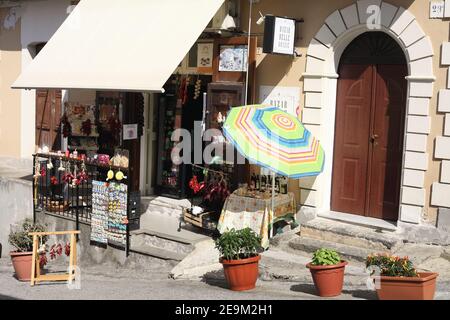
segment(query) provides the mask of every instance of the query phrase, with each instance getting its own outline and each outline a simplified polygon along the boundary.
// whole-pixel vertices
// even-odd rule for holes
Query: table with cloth
[[[275,195],[274,208],[275,214],[273,215],[272,208],[272,197],[259,198],[239,195],[236,191],[228,197],[224,204],[218,224],[217,228],[220,234],[232,229],[239,230],[248,227],[261,236],[262,241],[261,244],[266,250],[269,246],[269,226],[273,216],[275,220],[287,215],[293,215],[296,211],[295,198],[293,193]]]

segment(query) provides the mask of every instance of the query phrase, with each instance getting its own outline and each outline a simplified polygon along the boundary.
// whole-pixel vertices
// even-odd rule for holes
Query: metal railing
[[[91,225],[92,201],[92,180],[106,181],[107,176],[107,172],[111,169],[115,171],[119,169],[127,176],[128,168],[90,162],[58,155],[40,153],[33,155],[33,163],[35,164],[33,168],[33,216],[36,220],[36,213],[41,212],[48,215],[52,215],[74,221],[78,231],[80,223]],[[129,246],[129,229],[127,224],[127,237],[126,250],[128,256]],[[129,181],[127,178],[128,188],[128,200],[129,198]],[[127,210],[127,215],[129,219],[129,210]]]

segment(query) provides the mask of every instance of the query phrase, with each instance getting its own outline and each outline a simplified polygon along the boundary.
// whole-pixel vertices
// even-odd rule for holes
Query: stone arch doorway
[[[399,209],[404,129],[406,107],[407,82],[406,77],[408,73],[405,55],[400,47],[390,36],[383,32],[366,32],[354,39],[346,48],[341,58],[338,71],[339,77],[337,88],[334,154],[333,164],[331,210],[382,219],[397,221]]]
[[[300,199],[301,209],[306,215],[328,213],[331,209],[333,165],[335,137],[335,120],[337,100],[337,87],[339,76],[339,63],[346,48],[358,36],[367,32],[383,32],[392,37],[402,50],[406,59],[408,71],[407,79],[406,109],[404,135],[403,159],[400,192],[399,222],[420,223],[423,216],[426,202],[425,173],[428,169],[429,156],[428,151],[428,136],[430,132],[430,102],[433,95],[434,72],[433,60],[434,50],[430,39],[422,29],[419,23],[410,11],[381,0],[360,0],[330,14],[309,44],[306,57],[306,70],[302,75],[305,100],[301,118],[306,127],[320,140],[326,154],[326,161],[323,173],[316,179],[300,179]],[[378,6],[380,16],[380,25],[374,30],[367,25],[368,6]]]

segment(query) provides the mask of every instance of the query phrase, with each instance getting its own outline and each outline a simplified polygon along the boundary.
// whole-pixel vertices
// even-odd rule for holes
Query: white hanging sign
[[[286,112],[294,116],[298,117],[298,110],[300,99],[300,91],[299,87],[265,86],[260,86],[259,95],[259,100],[261,104],[273,106],[277,107]]]
[[[434,19],[443,18],[444,18],[445,1],[431,1],[430,4],[430,18]]]

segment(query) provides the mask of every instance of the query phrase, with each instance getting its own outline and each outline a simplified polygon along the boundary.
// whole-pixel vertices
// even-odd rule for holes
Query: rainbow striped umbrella
[[[276,107],[259,105],[251,105],[232,108],[228,114],[223,127],[224,135],[237,149],[241,154],[252,162],[269,169],[275,173],[292,178],[298,178],[318,175],[323,171],[324,163],[324,152],[319,142],[304,126],[297,118],[283,111]]]

